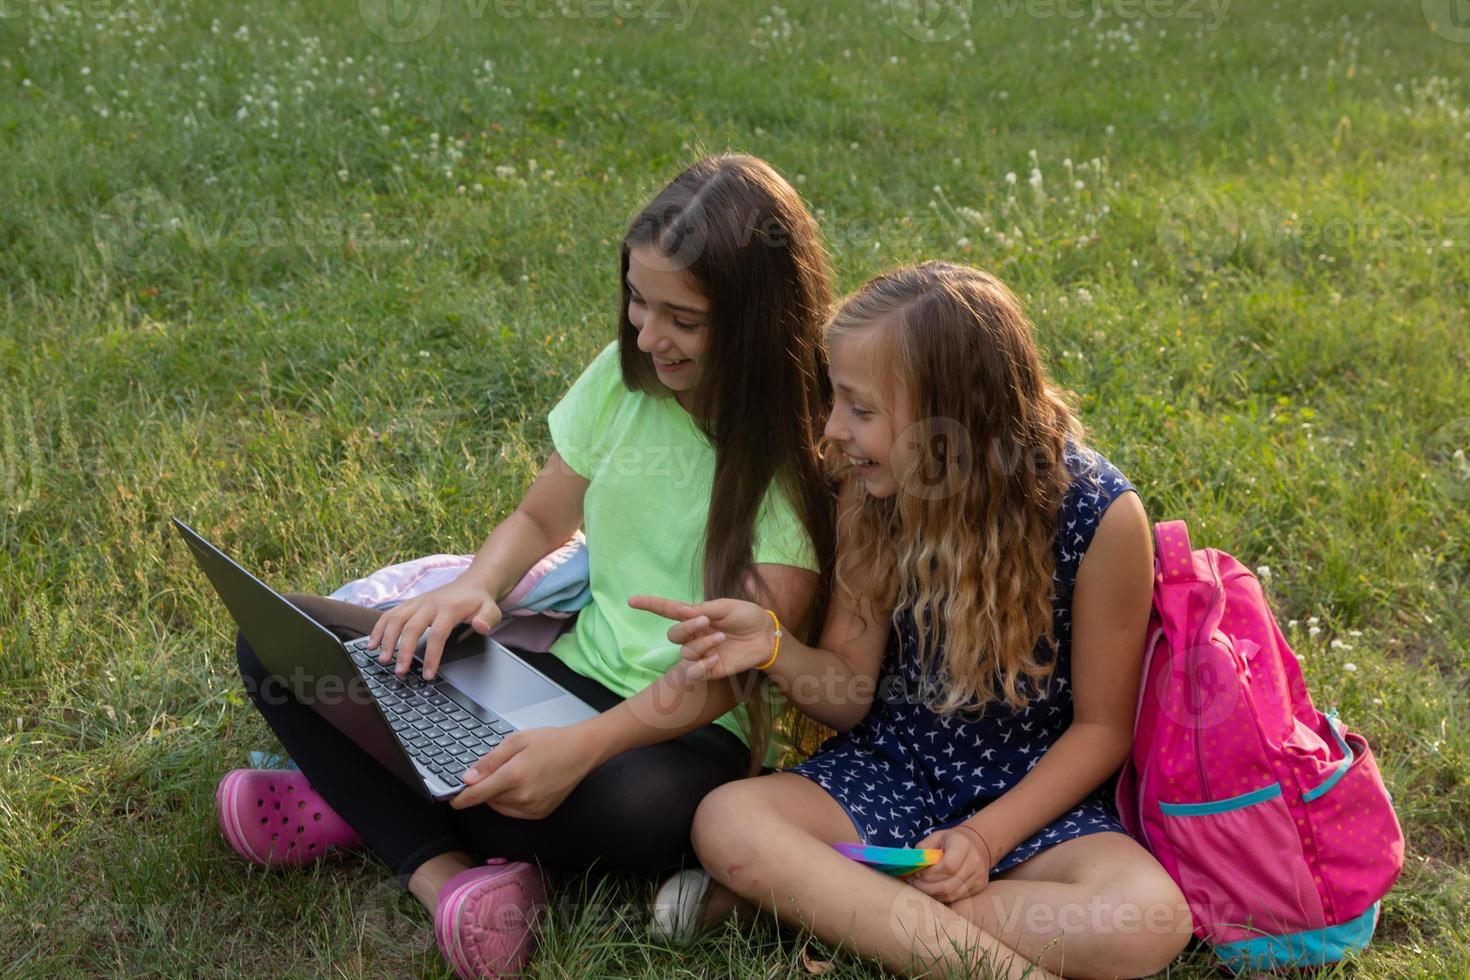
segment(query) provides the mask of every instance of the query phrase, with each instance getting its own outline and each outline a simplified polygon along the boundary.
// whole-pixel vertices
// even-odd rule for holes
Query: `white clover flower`
[[[1319,622],[1319,617],[1313,616],[1308,618],[1308,625],[1317,625]]]
[[[1043,180],[1042,175],[1039,169],[1033,167],[1028,181],[1031,186],[1038,189],[1042,186]]]
[[[1383,699],[1376,697],[1372,699],[1372,703],[1377,706],[1381,706],[1384,704]]]
[[[423,358],[428,358],[431,356],[430,351],[426,350],[419,350],[417,355]]]
[[[1268,565],[1263,565],[1256,568],[1255,572],[1258,578],[1263,582],[1269,583],[1272,578],[1272,570]]]
[[[338,170],[336,175],[340,181],[345,183],[349,179],[350,175],[349,171],[345,168],[343,168]]]
[[[1361,630],[1352,630],[1348,632],[1350,636],[1355,638],[1360,637],[1363,635]]]
[[[1347,650],[1352,648],[1351,646],[1340,639],[1333,639],[1330,644],[1330,648],[1334,649]]]
[[[1012,171],[1013,172],[1007,172],[1004,179],[1008,185],[1015,185],[1017,181],[1017,177],[1016,173]]]
[[[1348,662],[1343,664],[1343,669],[1350,673],[1356,672],[1358,668],[1353,662]]]
[[[1288,621],[1288,629],[1296,629],[1299,624],[1299,620],[1293,619]]]
[[[1313,626],[1308,629],[1309,636],[1315,637],[1321,633],[1321,627]]]

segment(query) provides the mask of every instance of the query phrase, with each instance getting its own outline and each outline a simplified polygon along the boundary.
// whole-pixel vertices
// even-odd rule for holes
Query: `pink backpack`
[[[1380,901],[1401,872],[1405,840],[1366,739],[1313,706],[1295,656],[1278,628],[1256,576],[1233,557],[1215,549],[1192,550],[1184,521],[1157,523],[1154,604],[1145,651],[1133,747],[1118,778],[1116,799],[1124,826],[1159,859],[1188,900],[1196,935],[1211,945],[1231,970],[1321,966],[1366,946],[1376,925]]]

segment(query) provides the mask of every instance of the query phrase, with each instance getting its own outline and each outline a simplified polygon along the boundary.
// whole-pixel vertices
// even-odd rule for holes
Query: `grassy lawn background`
[[[1470,481],[1455,449],[1470,449],[1470,172],[1470,32],[1421,3],[1104,2],[1084,8],[1033,0],[955,4],[923,32],[923,3],[621,5],[443,1],[434,24],[383,20],[372,1],[269,4],[0,0],[0,946],[15,974],[318,975],[444,974],[424,914],[366,857],[300,871],[247,868],[220,839],[211,808],[218,776],[276,744],[239,689],[228,617],[165,522],[176,514],[232,550],[279,588],[325,592],[380,565],[435,551],[470,552],[514,505],[549,447],[544,414],[612,332],[617,240],[631,214],[701,149],[752,151],[791,178],[824,224],[844,291],[880,269],[931,256],[969,261],[997,272],[1027,301],[1059,381],[1080,391],[1096,443],[1138,484],[1152,519],[1187,518],[1195,540],[1270,569],[1270,595],[1321,705],[1370,738],[1408,836],[1408,859],[1361,975],[1439,977],[1470,972],[1463,908],[1470,897],[1470,735],[1466,735]],[[650,946],[642,928],[652,880],[562,881],[535,970],[547,976],[806,974],[831,953],[773,928],[724,932],[683,953]],[[829,975],[879,977],[874,966],[839,955]],[[1173,972],[1206,977],[1211,956],[1195,950]]]

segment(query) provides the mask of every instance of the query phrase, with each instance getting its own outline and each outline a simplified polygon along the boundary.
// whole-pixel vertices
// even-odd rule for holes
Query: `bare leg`
[[[785,923],[807,928],[827,943],[878,958],[893,971],[908,975],[945,976],[972,975],[989,967],[999,977],[1050,976],[965,917],[902,882],[846,859],[828,845],[837,841],[855,841],[859,838],[843,809],[816,784],[796,774],[780,773],[724,785],[705,798],[696,816],[692,837],[704,866],[715,879],[736,894],[777,915]]]
[[[419,865],[410,876],[408,889],[432,915],[436,911],[440,892],[449,879],[460,872],[476,866],[477,862],[465,852],[455,851],[440,854]]]
[[[704,914],[700,924],[701,929],[709,927],[733,914],[742,922],[752,921],[758,912],[756,906],[742,898],[715,880],[711,886],[706,898]]]
[[[1133,977],[1149,975],[1165,968],[1186,947],[1192,927],[1186,900],[1158,862],[1134,840],[1120,833],[1103,833],[1077,838],[1055,846],[1000,874],[980,894],[952,903],[950,907],[1030,960],[1069,977]]]

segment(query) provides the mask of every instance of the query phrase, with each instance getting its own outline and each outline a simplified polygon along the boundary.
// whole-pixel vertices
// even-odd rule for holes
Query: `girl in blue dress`
[[[837,586],[819,646],[807,646],[785,631],[772,610],[725,598],[694,605],[638,596],[631,604],[680,621],[669,631],[694,675],[716,677],[761,669],[795,707],[836,731],[811,758],[782,772],[725,785],[704,798],[692,836],[705,871],[682,872],[660,890],[654,931],[677,942],[731,911],[762,909],[906,974],[951,975],[986,967],[998,975],[1141,976],[1162,969],[1185,947],[1192,929],[1185,899],[1159,864],[1124,832],[1111,803],[1112,780],[1130,747],[1153,573],[1148,520],[1132,483],[1086,442],[1070,396],[1048,382],[1028,319],[1007,287],[979,269],[933,262],[877,277],[844,302],[825,330],[835,402],[824,432],[839,476]],[[844,858],[829,845],[842,842],[943,850],[940,863],[901,881]]]

